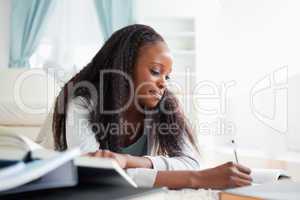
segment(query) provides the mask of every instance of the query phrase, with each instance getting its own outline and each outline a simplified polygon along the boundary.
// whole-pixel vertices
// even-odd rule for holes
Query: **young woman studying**
[[[122,168],[126,168],[138,185],[147,187],[160,186],[166,186],[172,188],[181,188],[185,187],[198,188],[223,188],[246,185],[251,183],[250,170],[240,165],[229,163],[208,170],[200,170],[200,166],[195,139],[176,98],[167,88],[167,82],[172,71],[172,57],[165,41],[158,33],[149,26],[141,25],[131,25],[115,32],[105,43],[89,64],[65,84],[57,98],[54,110],[52,127],[54,139],[53,141],[55,149],[60,151],[74,147],[80,147],[83,152],[90,156],[115,158]]]

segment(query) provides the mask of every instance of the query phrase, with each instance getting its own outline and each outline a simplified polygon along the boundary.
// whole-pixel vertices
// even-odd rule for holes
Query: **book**
[[[74,161],[74,165],[76,166],[79,180],[79,182],[86,183],[106,184],[110,185],[121,186],[132,187],[137,188],[137,185],[127,173],[124,169],[122,169],[119,165],[114,159],[108,158],[91,157],[85,156],[77,156],[73,159]],[[58,152],[50,151],[46,151],[43,149],[38,149],[31,153],[33,158],[40,159],[50,158],[60,153]]]
[[[132,187],[137,188],[137,185],[124,169],[122,169],[119,165],[114,159],[108,158],[91,157],[85,156],[76,156],[74,159],[74,164],[77,168],[78,176],[80,183],[89,183],[104,184],[117,186],[128,187]],[[40,159],[50,158],[60,153],[59,152],[51,151],[46,150],[42,148],[43,149],[37,149],[31,153],[33,158]]]
[[[81,157],[76,157],[74,161],[76,166],[78,167],[78,171],[79,181],[82,182],[93,183],[106,184],[120,186],[124,186],[137,188],[136,184],[131,178],[119,165],[115,160],[108,158],[99,158],[95,157],[79,156]]]
[[[7,166],[18,163],[20,161],[25,161],[25,162],[30,159],[30,152],[40,148],[40,146],[30,141],[30,139],[20,135],[12,134],[4,132],[0,132],[0,169],[3,167],[7,167]]]
[[[62,153],[57,154],[51,153],[46,150],[26,137],[21,135],[13,134],[1,131],[0,134],[0,195],[45,189],[60,187],[67,187],[76,185],[78,181],[77,169],[73,162],[73,158],[81,154],[79,148],[72,149]],[[41,151],[45,153],[48,152],[47,155],[54,155],[48,158],[38,159],[33,157],[34,152],[42,156]]]
[[[5,167],[0,169],[0,194],[5,194],[44,189],[59,187],[73,186],[77,184],[78,180],[77,173],[72,160],[75,156],[79,155],[79,149],[72,149],[48,159],[38,160],[33,160],[26,162],[19,161],[19,162],[10,166]]]
[[[265,183],[266,184],[255,185],[244,187],[226,190],[219,193],[219,199],[222,200],[260,200],[264,199],[281,200],[298,200],[300,196],[300,183],[295,182],[290,180],[281,180],[281,181]]]
[[[124,169],[122,169],[119,165],[114,159],[108,158],[91,157],[85,156],[78,156],[74,159],[74,163],[77,168],[78,172],[79,182],[90,183],[103,184],[119,186],[126,187],[132,187],[137,188],[137,185]],[[32,142],[27,142],[31,145],[35,146],[35,151],[32,152],[32,156],[36,158],[48,158],[53,156],[59,152],[51,151],[44,151],[42,146],[38,147],[36,143]]]
[[[74,167],[76,167],[76,170],[79,182],[88,183],[92,183],[131,187],[137,188],[136,184],[128,174],[119,165],[114,159],[105,158],[101,158],[82,156],[81,157],[79,152],[77,155],[72,158]],[[51,150],[46,149],[24,136],[15,134],[0,133],[0,171],[2,162],[2,166],[12,164],[17,164],[21,160],[26,162],[31,159],[34,160],[50,160],[61,155],[62,153]]]

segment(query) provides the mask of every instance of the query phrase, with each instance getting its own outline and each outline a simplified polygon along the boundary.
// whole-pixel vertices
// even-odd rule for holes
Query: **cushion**
[[[49,112],[60,89],[54,78],[49,75],[42,69],[15,69],[10,68],[6,69],[0,69],[0,89],[1,93],[0,98],[0,125],[19,126],[38,126],[42,125],[48,113]]]

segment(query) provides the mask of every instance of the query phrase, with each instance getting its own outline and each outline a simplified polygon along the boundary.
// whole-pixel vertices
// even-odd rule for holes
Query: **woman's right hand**
[[[192,185],[193,188],[204,188],[219,189],[223,189],[237,187],[250,185],[252,183],[252,179],[250,175],[251,171],[250,169],[246,167],[239,164],[236,164],[232,162],[228,162],[226,163],[216,167],[200,171],[199,171],[193,176]]]
[[[127,168],[128,162],[128,155],[126,154],[121,154],[117,153],[107,150],[101,150],[101,149],[94,152],[91,152],[84,155],[87,156],[96,157],[105,158],[109,158],[113,159],[119,164],[121,168]]]

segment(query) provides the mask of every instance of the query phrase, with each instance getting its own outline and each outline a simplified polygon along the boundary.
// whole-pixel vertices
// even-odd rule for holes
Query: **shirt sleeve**
[[[89,105],[90,106],[85,98],[81,97],[77,97],[73,99],[68,103],[66,122],[66,137],[68,148],[79,147],[82,153],[86,153],[95,151],[99,149],[99,145],[97,141],[96,140],[94,132],[92,131],[91,124],[89,120],[90,109]]]
[[[137,185],[138,187],[149,188],[153,187],[156,179],[157,173],[158,171],[154,169],[142,168],[133,168],[125,170],[127,173],[133,180]]]
[[[157,170],[198,170],[200,169],[200,165],[199,156],[195,149],[192,145],[186,137],[182,152],[179,153],[179,156],[172,157],[164,156],[144,156],[151,160],[153,165],[153,168]]]
[[[200,163],[199,159],[198,154],[195,149],[190,142],[186,139],[183,147],[183,151],[180,154],[180,156],[173,157],[161,156],[144,156],[151,160],[153,165],[153,169],[146,169],[142,168],[136,169],[127,169],[127,172],[132,179],[136,182],[139,187],[153,187],[155,182],[158,171],[169,170],[199,170],[200,168]]]

